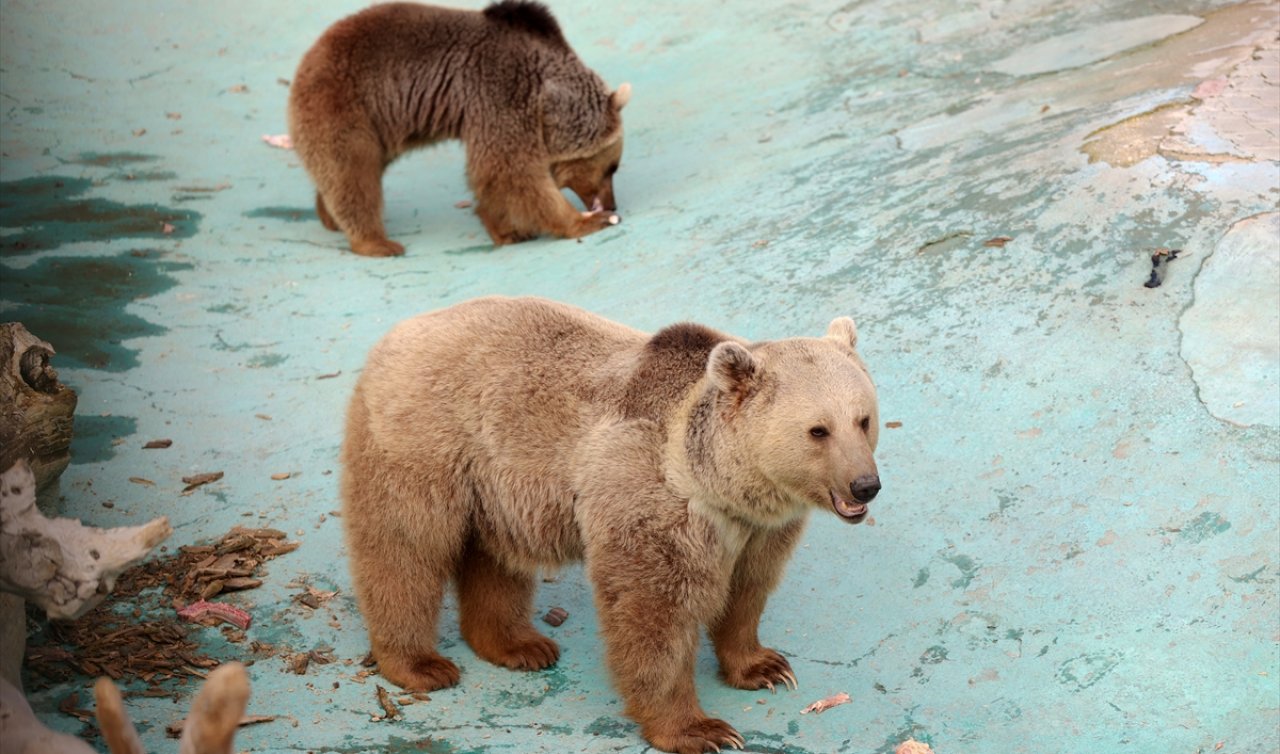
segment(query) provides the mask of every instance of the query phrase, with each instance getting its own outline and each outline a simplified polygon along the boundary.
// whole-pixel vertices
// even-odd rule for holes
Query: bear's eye
[[[828,436],[829,432],[824,426],[815,426],[809,429],[809,434],[815,438],[824,438]]]
[[[606,177],[611,177],[616,173],[619,168],[619,163],[614,163],[607,169],[605,173]]]
[[[870,424],[870,417],[863,417],[860,422],[860,427],[864,433],[869,432]]]

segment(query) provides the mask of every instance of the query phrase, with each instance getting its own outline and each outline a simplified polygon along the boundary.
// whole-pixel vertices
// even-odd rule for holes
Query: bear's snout
[[[861,503],[867,503],[873,500],[881,488],[880,480],[877,475],[865,475],[857,479],[851,483],[850,488],[852,496],[855,500]]]

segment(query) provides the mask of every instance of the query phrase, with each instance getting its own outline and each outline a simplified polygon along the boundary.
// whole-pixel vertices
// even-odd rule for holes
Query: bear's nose
[[[868,475],[857,478],[850,486],[851,494],[855,500],[862,503],[867,503],[874,499],[881,488],[880,482],[877,475]]]

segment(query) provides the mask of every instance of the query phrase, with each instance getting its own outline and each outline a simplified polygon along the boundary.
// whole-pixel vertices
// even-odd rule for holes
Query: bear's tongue
[[[863,515],[868,511],[868,506],[864,503],[857,503],[848,501],[832,493],[833,506],[838,515],[849,520]]]

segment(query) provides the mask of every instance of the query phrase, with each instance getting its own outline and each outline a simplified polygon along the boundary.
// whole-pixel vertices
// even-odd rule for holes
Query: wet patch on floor
[[[314,208],[303,207],[269,206],[260,208],[243,213],[244,217],[255,218],[267,218],[289,222],[300,222],[310,220],[317,220]]]
[[[99,463],[110,460],[114,456],[117,440],[134,435],[138,422],[134,417],[91,415],[77,413],[74,418],[74,433],[70,451],[72,464]]]
[[[44,257],[25,267],[11,267],[0,263],[0,275],[5,281],[5,298],[13,302],[3,311],[6,319],[22,322],[36,336],[55,345],[58,363],[116,372],[138,367],[137,350],[124,344],[129,339],[157,335],[167,331],[166,327],[126,311],[130,303],[160,294],[178,283],[171,273],[192,269],[193,265],[154,258],[145,252],[128,252],[113,256],[96,258]]]
[[[150,204],[130,205],[107,199],[81,196],[93,185],[89,179],[67,176],[49,175],[0,183],[0,231],[13,230],[0,236],[0,253],[9,254],[51,249],[66,244],[93,241],[105,242],[123,238],[161,239],[183,239],[196,234],[201,217],[200,213]]]

